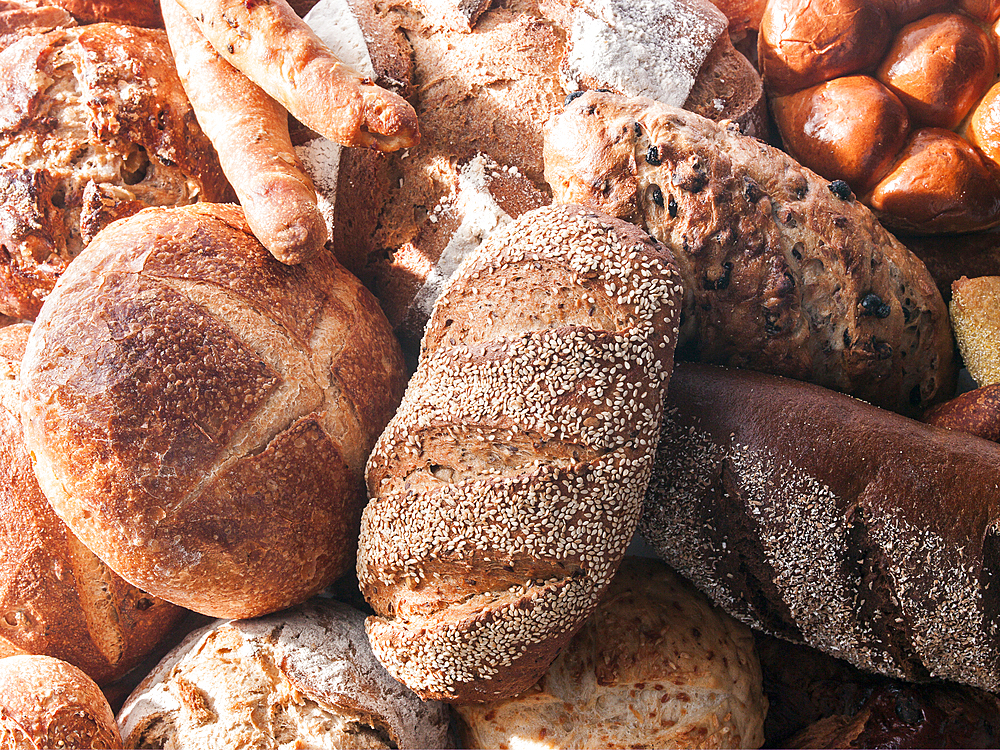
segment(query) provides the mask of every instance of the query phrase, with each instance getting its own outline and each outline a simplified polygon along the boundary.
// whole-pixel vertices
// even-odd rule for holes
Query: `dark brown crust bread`
[[[533,684],[595,606],[631,540],[652,457],[663,389],[670,374],[681,290],[670,254],[636,227],[581,207],[551,206],[526,213],[470,255],[437,302],[424,337],[420,363],[400,407],[375,447],[366,470],[370,501],[363,516],[357,568],[361,589],[378,615],[367,622],[373,650],[389,671],[421,696],[454,701],[482,701],[515,695]]]
[[[51,748],[110,749],[123,747],[113,713],[97,685],[76,667],[51,657],[35,655],[19,655],[0,659],[0,746],[18,749]]]
[[[74,537],[50,507],[35,478],[30,456],[24,445],[20,419],[18,373],[31,325],[19,324],[0,328],[0,519],[0,613],[0,640],[28,653],[49,655],[74,664],[100,684],[119,678],[143,659],[185,614],[183,610],[143,592],[122,580]]]
[[[1000,384],[995,383],[961,394],[953,399],[935,406],[924,415],[923,421],[929,424],[950,429],[961,430],[994,442],[1000,442]]]
[[[757,629],[837,655],[865,670],[914,681],[941,678],[996,692],[1000,684],[1000,515],[1000,445],[966,434],[925,425],[816,386],[752,372],[679,364],[671,381],[655,470],[639,532],[666,561],[708,593],[723,608]]]
[[[165,747],[228,750],[235,747],[315,747],[374,750],[381,748],[454,748],[449,729],[450,713],[444,704],[423,701],[391,677],[373,656],[364,628],[365,614],[345,604],[316,597],[305,605],[266,617],[249,620],[217,621],[192,633],[154,668],[128,699],[117,717],[127,747]]]
[[[201,131],[179,81],[164,32],[104,23],[28,36],[0,52],[0,210],[0,313],[32,320],[60,274],[83,247],[81,223],[91,234],[94,216],[84,213],[84,192],[91,182],[110,184],[146,206],[228,199],[230,192],[211,144]]]
[[[953,393],[955,372],[947,309],[926,268],[879,224],[843,183],[830,184],[776,149],[696,115],[645,99],[629,99],[590,91],[569,104],[547,127],[544,153],[546,174],[556,201],[582,203],[635,222],[673,250],[684,277],[686,292],[678,358],[749,368],[820,383],[901,413],[919,413],[924,406]]]
[[[34,455],[40,485],[56,511],[79,538],[124,579],[164,599],[212,616],[253,616],[285,607],[311,596],[350,567],[363,503],[363,469],[369,451],[402,395],[404,376],[400,350],[374,298],[327,253],[294,268],[279,263],[252,237],[238,207],[200,204],[170,209],[148,209],[107,229],[77,258],[36,321],[22,365],[25,442]]]

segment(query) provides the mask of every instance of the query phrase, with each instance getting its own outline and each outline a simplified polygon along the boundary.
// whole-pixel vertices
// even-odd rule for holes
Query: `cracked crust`
[[[402,394],[403,369],[400,351],[373,297],[327,254],[294,268],[277,263],[250,234],[238,207],[198,205],[173,209],[148,209],[104,232],[76,261],[42,313],[30,337],[23,365],[25,442],[35,456],[40,485],[59,515],[82,540],[123,577],[150,593],[207,615],[248,617],[288,606],[313,594],[350,567],[363,496],[362,475],[368,452]]]
[[[569,104],[547,127],[544,158],[555,201],[583,203],[637,223],[673,250],[685,280],[686,294],[677,358],[764,371],[822,384],[898,412],[913,414],[954,391],[955,366],[947,310],[925,266],[884,229],[842,182],[829,183],[772,147],[693,114],[645,99],[629,99],[590,91]]]

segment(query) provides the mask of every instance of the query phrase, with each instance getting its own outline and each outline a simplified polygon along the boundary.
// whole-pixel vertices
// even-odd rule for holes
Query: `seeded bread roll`
[[[201,205],[146,210],[103,231],[74,262],[32,329],[22,366],[24,442],[33,453],[40,486],[54,508],[80,540],[126,580],[159,597],[211,616],[255,616],[303,601],[350,568],[363,503],[363,470],[368,453],[402,395],[404,376],[401,352],[374,298],[327,253],[292,268],[276,261],[251,234],[237,206]]]
[[[142,592],[121,579],[76,539],[53,511],[37,484],[21,428],[18,377],[21,360],[31,327],[25,323],[0,328],[0,525],[0,654],[6,644],[16,650],[56,657],[74,664],[99,683],[111,682],[133,667],[164,638],[184,614],[181,609]]]
[[[685,304],[677,357],[770,372],[823,384],[896,411],[916,414],[929,404],[953,393],[955,370],[947,310],[926,268],[878,223],[870,211],[855,200],[845,182],[828,183],[780,151],[693,114],[646,99],[629,99],[590,91],[574,101],[547,125],[544,155],[546,174],[556,201],[582,203],[635,222],[674,249],[685,283]]]
[[[32,750],[36,748],[80,748],[109,749],[123,747],[112,711],[97,685],[76,667],[51,657],[35,655],[19,655],[0,659],[0,744],[5,748]]]
[[[128,698],[117,717],[127,748],[224,749],[236,747],[383,748],[453,748],[449,730],[449,712],[442,703],[425,702],[390,677],[373,655],[364,630],[364,614],[344,604],[317,598],[302,606],[278,614],[251,620],[219,621],[194,632],[165,657]]]
[[[971,278],[963,277],[952,283],[952,298],[950,304],[950,315],[959,350],[973,380],[981,387],[1000,382],[1000,275]]]
[[[394,676],[422,696],[453,701],[479,701],[516,695],[532,685],[596,605],[631,539],[648,476],[664,388],[671,369],[681,289],[669,252],[635,227],[579,207],[555,206],[528,211],[470,255],[436,304],[424,337],[420,363],[398,412],[379,439],[366,470],[370,501],[364,513],[358,559],[359,584],[377,614],[367,624],[374,652]]]
[[[695,365],[678,365],[671,381],[655,472],[650,484],[640,531],[655,551],[726,610],[753,627],[845,659],[864,670],[913,681],[946,679],[995,692],[1000,688],[1000,589],[1000,484],[997,477],[1000,445],[963,433],[925,425],[816,386],[757,373]]]
[[[767,703],[762,691],[761,672],[750,630],[712,605],[705,596],[660,562],[649,558],[626,557],[596,609],[537,684],[521,695],[503,701],[455,706],[463,725],[464,748],[494,748],[529,745],[537,750],[561,748],[760,748]]]

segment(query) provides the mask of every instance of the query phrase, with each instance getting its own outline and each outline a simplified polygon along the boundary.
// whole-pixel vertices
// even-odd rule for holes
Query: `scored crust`
[[[544,156],[547,176],[556,200],[582,203],[635,222],[673,249],[685,280],[685,305],[677,357],[764,371],[816,382],[899,412],[918,414],[925,406],[952,393],[954,382],[953,344],[945,305],[924,265],[878,224],[871,212],[856,200],[844,183],[828,183],[776,149],[689,112],[644,99],[589,92],[570,103],[547,127]]]

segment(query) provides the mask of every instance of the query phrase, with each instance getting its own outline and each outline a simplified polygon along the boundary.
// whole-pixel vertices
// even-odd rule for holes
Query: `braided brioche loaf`
[[[649,476],[661,412],[661,398],[671,372],[682,290],[670,253],[635,227],[579,206],[549,206],[525,214],[470,255],[435,306],[424,337],[420,362],[399,410],[375,446],[366,471],[370,501],[363,515],[358,562],[359,584],[378,615],[366,623],[375,654],[397,678],[425,698],[472,701],[517,695],[534,683],[599,600],[633,535]]]

